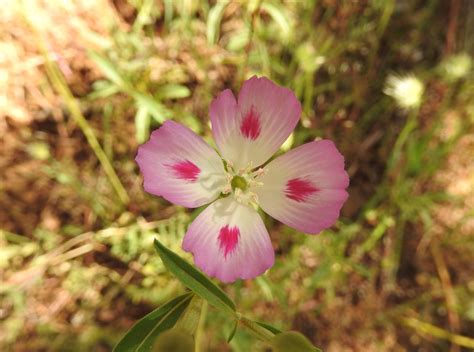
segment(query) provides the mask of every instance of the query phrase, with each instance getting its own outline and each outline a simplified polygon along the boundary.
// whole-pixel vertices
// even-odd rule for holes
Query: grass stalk
[[[41,35],[30,20],[28,15],[24,9],[23,14],[24,18],[32,31],[37,40],[39,49],[45,61],[45,66],[48,77],[53,87],[63,100],[72,117],[79,127],[86,138],[87,141],[100,163],[111,185],[115,191],[120,201],[123,205],[127,205],[130,199],[125,188],[122,184],[111,163],[86,119],[83,115],[77,102],[58,67],[56,63],[51,59],[44,40]]]
[[[419,320],[415,318],[409,317],[402,317],[401,320],[402,324],[411,328],[421,335],[427,335],[433,337],[450,341],[452,343],[462,347],[470,348],[474,348],[474,339],[469,337],[457,334],[452,333],[446,330],[436,326]]]

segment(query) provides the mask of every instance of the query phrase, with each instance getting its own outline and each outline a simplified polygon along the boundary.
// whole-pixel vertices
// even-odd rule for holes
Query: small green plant
[[[172,345],[181,342],[175,339],[194,335],[198,327],[203,304],[209,304],[234,322],[234,327],[229,336],[227,342],[231,341],[236,331],[240,327],[247,329],[257,338],[273,346],[277,352],[289,351],[321,351],[315,347],[301,334],[283,333],[278,329],[268,324],[251,320],[238,312],[235,304],[224,291],[217,286],[202,273],[156,239],[154,245],[165,266],[189,291],[184,294],[174,298],[150,313],[134,325],[119,342],[114,348],[115,352],[135,351],[140,352],[149,351],[155,343]],[[158,340],[171,330],[181,332],[166,335],[166,341]],[[157,346],[157,351],[161,351],[162,347]]]

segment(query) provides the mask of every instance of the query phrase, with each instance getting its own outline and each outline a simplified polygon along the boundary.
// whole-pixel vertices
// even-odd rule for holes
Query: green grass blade
[[[207,38],[209,44],[215,44],[218,39],[220,30],[220,26],[224,11],[229,1],[219,1],[209,12],[207,23]]]
[[[236,332],[238,327],[239,320],[236,319],[234,322],[232,329],[227,339],[227,343],[230,343],[235,335]]]
[[[146,107],[141,106],[137,108],[137,112],[135,116],[135,124],[136,138],[138,143],[143,143],[147,140],[149,133],[150,120],[150,116],[148,111]]]
[[[157,122],[162,123],[171,117],[171,112],[167,109],[160,103],[151,96],[146,95],[141,93],[134,92],[132,95],[134,98],[138,107],[142,107],[147,109],[149,113]]]
[[[106,58],[102,56],[98,53],[93,51],[89,51],[89,56],[99,67],[103,74],[112,82],[119,87],[123,89],[128,88],[128,84],[126,81],[115,68],[112,62],[111,62]]]
[[[189,97],[191,94],[191,92],[189,88],[183,85],[177,84],[168,84],[161,87],[160,87],[156,95],[158,97],[161,99],[180,99]]]

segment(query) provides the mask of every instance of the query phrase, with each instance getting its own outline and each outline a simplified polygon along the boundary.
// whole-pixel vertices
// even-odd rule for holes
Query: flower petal
[[[348,196],[345,190],[349,183],[349,178],[344,169],[344,158],[338,151],[332,141],[322,140],[305,144],[292,150],[270,162],[265,168],[267,172],[256,179],[264,185],[256,186],[253,190],[258,196],[259,203],[263,210],[280,221],[301,231],[314,234],[333,225],[337,219],[341,208]]]
[[[225,172],[223,163],[217,152],[208,145],[203,139],[188,128],[173,121],[167,121],[158,129],[153,132],[148,142],[139,147],[136,160],[144,177],[144,187],[147,192],[155,195],[162,196],[169,201],[182,206],[194,208],[209,203],[217,198],[226,183]]]
[[[231,161],[237,169],[247,167],[250,163],[254,167],[261,165],[273,155],[292,132],[300,118],[301,106],[294,94],[289,89],[278,86],[265,77],[258,78],[255,76],[244,82],[242,87],[237,102],[229,89],[224,91],[211,103],[210,114],[214,136],[217,145],[223,157]]]
[[[183,242],[183,249],[194,254],[195,264],[207,274],[224,282],[232,282],[238,279],[249,279],[261,275],[274,264],[274,253],[268,233],[260,216],[253,208],[239,203],[230,195],[213,203],[200,214],[189,227]]]

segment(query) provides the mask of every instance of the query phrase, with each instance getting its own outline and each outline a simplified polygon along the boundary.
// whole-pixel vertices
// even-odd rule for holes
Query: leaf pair
[[[174,327],[177,322],[188,307],[195,293],[196,294],[207,301],[216,308],[235,317],[237,316],[235,304],[220,288],[213,283],[200,272],[188,263],[155,239],[154,245],[163,262],[168,270],[180,281],[187,287],[193,291],[173,299],[147,315],[135,324],[115,347],[113,352],[132,351],[136,352],[149,351],[157,337],[163,332]]]

